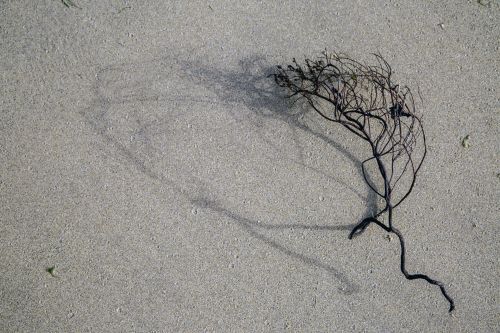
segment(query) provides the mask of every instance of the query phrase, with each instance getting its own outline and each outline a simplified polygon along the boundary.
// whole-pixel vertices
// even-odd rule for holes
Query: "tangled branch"
[[[393,226],[393,211],[406,199],[413,189],[419,171],[426,154],[426,141],[421,119],[416,113],[413,95],[408,87],[392,83],[392,71],[390,65],[379,55],[375,54],[376,64],[368,66],[338,53],[329,53],[325,52],[316,60],[305,59],[305,63],[299,64],[295,59],[288,67],[277,66],[277,71],[273,76],[277,85],[289,91],[288,98],[303,99],[322,117],[328,121],[341,124],[348,130],[366,142],[370,147],[372,156],[362,161],[362,171],[364,179],[372,191],[382,199],[385,206],[370,217],[366,218],[356,225],[349,235],[350,239],[361,233],[372,223],[397,236],[400,242],[401,250],[400,270],[408,280],[421,279],[439,287],[450,306],[449,311],[454,311],[454,300],[448,295],[443,284],[423,274],[409,274],[405,266],[405,241],[400,231]],[[378,181],[376,185],[368,176],[367,169],[371,162],[377,170]],[[387,214],[387,225],[379,219],[383,214]]]

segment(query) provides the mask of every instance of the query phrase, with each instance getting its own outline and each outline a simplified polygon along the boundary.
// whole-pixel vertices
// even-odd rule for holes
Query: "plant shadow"
[[[348,188],[357,196],[366,203],[367,208],[363,214],[364,217],[372,216],[377,210],[377,195],[365,183],[365,196],[349,183],[330,173],[308,164],[304,160],[303,149],[297,138],[297,132],[301,131],[325,143],[335,151],[349,159],[356,167],[356,171],[362,179],[363,175],[361,165],[362,161],[330,136],[310,126],[303,121],[304,117],[310,114],[314,116],[314,112],[307,104],[287,99],[286,92],[275,84],[272,76],[275,72],[275,65],[269,65],[266,57],[257,55],[241,60],[236,70],[219,69],[181,61],[181,68],[188,74],[192,81],[202,85],[207,89],[215,93],[223,103],[234,104],[242,104],[257,116],[258,121],[254,121],[255,127],[262,127],[262,123],[271,120],[278,120],[287,124],[292,131],[294,144],[300,152],[299,159],[288,159],[292,162],[332,180]],[[314,230],[351,230],[357,223],[341,226],[317,225],[310,227]],[[370,173],[366,172],[367,180],[373,184]],[[299,226],[293,223],[293,227],[308,229],[307,225]],[[341,130],[341,125],[331,124]],[[253,121],[250,117],[247,121]]]
[[[343,231],[347,234],[357,223],[345,225],[287,223],[283,224],[262,223],[230,209],[215,199],[203,180],[184,171],[189,182],[172,179],[166,172],[160,171],[140,152],[110,130],[111,124],[108,115],[112,107],[121,107],[127,103],[152,103],[159,100],[183,102],[182,98],[164,93],[157,96],[147,92],[148,86],[154,82],[154,78],[131,82],[124,80],[118,85],[108,74],[112,72],[125,73],[125,77],[138,64],[123,64],[98,70],[95,81],[93,102],[79,113],[86,122],[104,142],[108,149],[118,153],[123,163],[130,165],[149,178],[171,189],[195,206],[202,207],[234,221],[253,237],[273,248],[303,263],[326,271],[337,279],[341,284],[338,290],[348,295],[356,292],[360,288],[349,280],[343,272],[315,258],[295,251],[266,235],[263,231],[268,230],[300,229],[304,230]],[[216,94],[218,100],[224,104],[244,106],[257,116],[244,120],[253,122],[253,126],[260,129],[266,121],[275,120],[285,122],[294,133],[293,140],[298,150],[302,152],[303,148],[298,141],[296,133],[304,132],[321,141],[359,166],[356,170],[362,178],[361,161],[331,137],[305,124],[302,119],[311,111],[304,107],[292,108],[291,103],[284,98],[284,92],[279,90],[270,76],[274,70],[273,66],[267,65],[266,57],[254,56],[241,61],[239,68],[235,70],[219,69],[194,63],[175,61],[183,74],[190,82],[202,86]],[[313,172],[332,179],[346,187],[367,203],[367,209],[364,215],[371,215],[377,207],[376,195],[366,186],[367,195],[363,195],[350,184],[335,176],[308,164],[300,153],[299,158],[290,160]],[[157,59],[143,64],[147,67],[157,68],[170,59]],[[240,118],[236,107],[231,109],[236,119]],[[169,72],[162,72],[156,78],[162,79]],[[142,123],[141,115],[137,115],[137,123]]]

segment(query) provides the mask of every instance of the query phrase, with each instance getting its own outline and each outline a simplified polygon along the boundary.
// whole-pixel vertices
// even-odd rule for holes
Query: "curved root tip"
[[[351,241],[352,240],[354,236],[360,234],[365,229],[363,228],[358,225],[358,226],[355,227],[350,233],[348,237]]]

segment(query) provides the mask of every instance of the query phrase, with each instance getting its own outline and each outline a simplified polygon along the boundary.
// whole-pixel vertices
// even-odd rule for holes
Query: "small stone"
[[[320,196],[319,199],[320,201],[324,201],[325,198],[322,196]]]

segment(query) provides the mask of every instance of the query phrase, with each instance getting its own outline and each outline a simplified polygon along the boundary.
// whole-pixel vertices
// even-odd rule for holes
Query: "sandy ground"
[[[483,6],[475,1],[173,1],[73,0],[80,8],[67,8],[59,0],[19,1],[2,0],[0,10],[0,332],[500,332],[499,281],[499,69],[500,7],[497,0]],[[292,57],[315,56],[325,49],[345,52],[360,60],[371,62],[370,53],[379,52],[391,63],[398,81],[420,89],[424,102],[420,104],[428,139],[429,153],[413,194],[396,212],[395,223],[407,238],[409,272],[423,272],[445,283],[457,306],[452,316],[438,289],[421,281],[406,281],[399,271],[399,245],[374,226],[352,241],[346,239],[352,226],[370,213],[376,203],[360,175],[360,160],[366,156],[364,144],[340,127],[326,124],[316,116],[283,101],[266,77],[274,65],[288,63]],[[461,147],[461,138],[470,134],[470,148]]]

